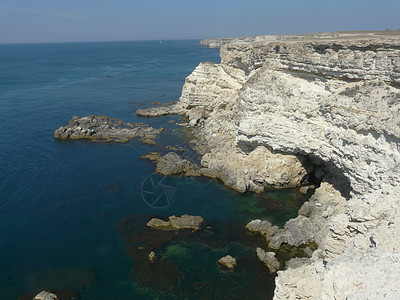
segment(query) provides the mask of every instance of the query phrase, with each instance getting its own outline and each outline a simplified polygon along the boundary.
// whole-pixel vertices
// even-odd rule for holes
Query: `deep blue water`
[[[150,287],[139,287],[129,274],[133,264],[117,228],[118,221],[126,215],[180,215],[185,213],[203,216],[207,221],[244,226],[251,218],[263,217],[281,225],[297,210],[303,200],[292,190],[271,192],[260,195],[249,194],[241,195],[227,189],[215,180],[173,178],[178,188],[174,203],[165,209],[152,209],[142,200],[140,188],[145,178],[155,170],[154,164],[138,157],[144,154],[162,149],[167,145],[180,145],[186,143],[183,129],[167,122],[178,118],[173,116],[154,119],[141,119],[135,116],[135,110],[141,107],[133,103],[169,102],[178,100],[185,79],[201,61],[219,62],[218,50],[201,47],[197,41],[135,42],[0,45],[0,285],[0,299],[15,299],[25,294],[43,289],[76,290],[82,299],[151,299],[169,296],[152,291]],[[166,129],[156,145],[146,145],[134,140],[124,144],[105,144],[77,141],[58,141],[53,139],[53,131],[64,124],[74,115],[84,116],[90,114],[98,114],[133,122],[146,122],[156,127],[162,126]],[[163,253],[177,263],[190,264],[187,258],[202,253],[209,253],[204,257],[213,263],[200,272],[195,268],[205,264],[200,260],[192,259],[194,271],[220,276],[214,261],[225,254],[223,249],[208,249],[189,245],[180,252],[179,247],[164,249]],[[273,277],[266,275],[266,286],[273,290]],[[248,253],[233,245],[228,247],[230,252]],[[192,281],[188,280],[185,289],[190,290]],[[228,284],[218,289],[228,288]]]

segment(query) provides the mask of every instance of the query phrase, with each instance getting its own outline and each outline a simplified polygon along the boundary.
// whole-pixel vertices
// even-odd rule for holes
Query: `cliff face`
[[[205,111],[200,123],[196,123],[206,146],[202,162],[204,174],[222,178],[227,185],[242,191],[248,190],[261,191],[266,187],[295,186],[306,180],[311,173],[323,180],[311,200],[302,207],[297,218],[289,221],[269,242],[278,247],[282,243],[296,244],[315,240],[319,246],[308,263],[279,272],[276,282],[275,299],[313,298],[318,299],[368,299],[375,299],[385,295],[389,298],[400,298],[400,287],[395,283],[400,275],[400,114],[400,34],[366,33],[341,33],[314,35],[276,36],[218,40],[206,40],[201,43],[221,48],[221,64],[203,63],[187,78],[179,106],[189,112],[200,107]]]

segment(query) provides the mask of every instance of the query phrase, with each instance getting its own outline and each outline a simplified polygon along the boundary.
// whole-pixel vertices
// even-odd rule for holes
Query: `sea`
[[[140,157],[150,152],[168,153],[167,146],[185,148],[192,158],[196,158],[184,128],[177,126],[179,116],[168,116],[150,119],[136,117],[136,110],[157,103],[177,102],[186,78],[201,61],[220,62],[219,50],[201,46],[199,40],[147,41],[34,44],[0,44],[0,299],[32,299],[32,294],[44,290],[72,292],[80,299],[271,299],[273,294],[275,275],[269,273],[267,268],[257,261],[255,250],[256,245],[267,247],[264,239],[248,234],[244,226],[252,219],[264,219],[282,227],[287,220],[296,216],[298,209],[307,198],[294,189],[241,194],[227,188],[218,180],[175,176],[166,178],[156,177],[154,163]],[[63,141],[54,139],[54,129],[67,125],[72,116],[86,116],[90,114],[103,115],[131,122],[142,122],[165,130],[152,146],[135,139],[125,143],[96,143],[88,141]],[[150,218],[185,214],[202,216],[208,222],[202,233],[177,238],[171,237],[159,243],[164,237],[154,236],[143,228]],[[156,205],[145,196],[151,180],[165,180],[170,189],[168,204]],[[136,251],[148,251],[152,246],[160,261],[169,262],[160,268],[153,266]],[[237,258],[238,266],[234,271],[224,270],[216,263],[219,258],[229,254]]]

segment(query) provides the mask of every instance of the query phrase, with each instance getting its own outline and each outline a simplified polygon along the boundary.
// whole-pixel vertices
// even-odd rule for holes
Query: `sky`
[[[0,43],[72,42],[91,41],[159,40],[176,39],[194,39],[272,34],[287,34],[353,30],[384,30],[388,28],[396,31],[400,26],[400,0],[337,0],[333,1],[315,0],[248,0],[244,1],[234,0],[128,0],[0,0]]]

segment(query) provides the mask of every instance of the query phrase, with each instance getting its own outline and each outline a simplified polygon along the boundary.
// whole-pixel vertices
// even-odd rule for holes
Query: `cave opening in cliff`
[[[330,161],[325,161],[315,155],[296,152],[287,152],[275,150],[268,146],[254,143],[247,143],[239,142],[238,145],[239,149],[244,153],[248,154],[255,150],[257,147],[262,146],[268,149],[272,154],[295,155],[299,160],[307,172],[301,181],[300,185],[310,185],[319,186],[323,181],[331,183],[346,199],[350,198],[351,189],[349,180],[344,176],[343,171],[332,162]]]
[[[325,161],[313,155],[296,154],[304,163],[308,173],[304,180],[309,183],[314,184],[319,186],[323,181],[327,182],[333,185],[335,189],[339,191],[344,198],[349,199],[351,190],[350,183],[348,179],[344,175],[341,169],[339,168],[333,163],[329,161]]]

